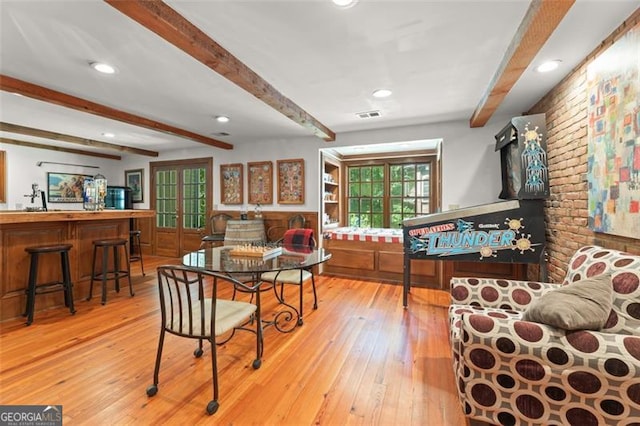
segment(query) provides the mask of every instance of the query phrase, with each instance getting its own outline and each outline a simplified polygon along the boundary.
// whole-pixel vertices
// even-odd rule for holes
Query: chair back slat
[[[226,283],[231,287],[242,288],[246,291],[252,291],[251,287],[226,275],[177,265],[158,266],[158,281],[162,323],[166,330],[172,333],[189,337],[209,339],[216,330],[216,319],[219,284]]]

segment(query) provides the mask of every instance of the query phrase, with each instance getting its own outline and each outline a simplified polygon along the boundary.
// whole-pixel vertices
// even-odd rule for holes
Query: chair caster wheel
[[[201,348],[197,348],[194,352],[194,356],[197,358],[201,357],[203,354],[203,350]]]
[[[252,366],[254,370],[257,369],[259,369],[261,365],[261,361],[260,359],[256,359],[255,361],[254,359]]]
[[[146,392],[147,396],[151,397],[157,394],[158,389],[157,385],[150,385],[146,390]]]
[[[210,415],[214,414],[217,410],[219,406],[219,404],[217,401],[213,401],[213,400],[209,402],[206,409],[208,414]]]

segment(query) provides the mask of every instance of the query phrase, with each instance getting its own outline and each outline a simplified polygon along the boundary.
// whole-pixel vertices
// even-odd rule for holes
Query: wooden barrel
[[[256,219],[252,220],[228,220],[224,240],[224,245],[242,245],[266,242],[266,235],[264,221],[260,219]]]

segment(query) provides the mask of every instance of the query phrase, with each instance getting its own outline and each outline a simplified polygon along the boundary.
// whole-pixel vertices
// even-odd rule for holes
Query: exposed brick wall
[[[548,281],[561,282],[565,275],[568,261],[577,248],[585,245],[594,244],[640,254],[640,239],[625,238],[591,231],[588,226],[587,155],[587,114],[586,71],[588,66],[595,58],[640,21],[640,9],[637,9],[630,17],[605,40],[580,64],[562,81],[530,110],[529,114],[546,113],[549,176],[551,197],[545,202],[545,214],[547,227],[548,257]],[[529,269],[529,279],[537,279],[537,267]]]

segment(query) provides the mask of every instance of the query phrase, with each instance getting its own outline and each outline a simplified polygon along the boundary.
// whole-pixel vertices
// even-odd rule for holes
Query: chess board
[[[236,246],[229,251],[232,256],[257,257],[264,259],[276,256],[282,253],[282,247],[265,247],[245,245],[246,246]]]

